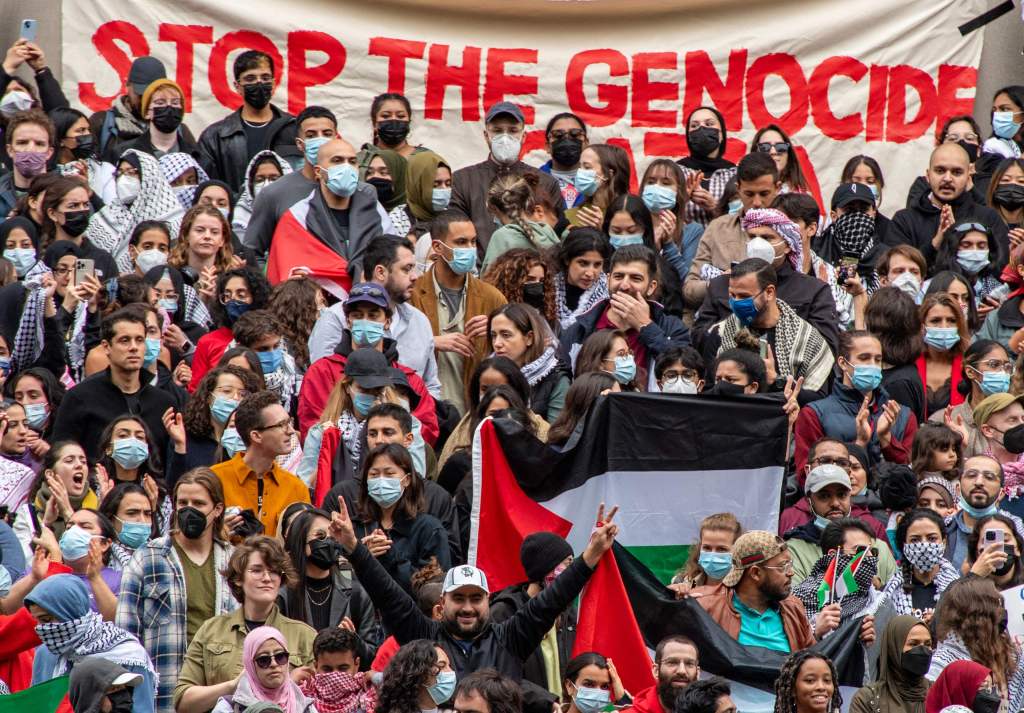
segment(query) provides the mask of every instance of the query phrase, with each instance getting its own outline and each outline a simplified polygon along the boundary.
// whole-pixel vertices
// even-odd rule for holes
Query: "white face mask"
[[[25,111],[31,108],[33,103],[33,97],[24,91],[14,90],[5,95],[0,102],[0,112],[6,117],[12,117],[16,112]]]
[[[127,175],[122,175],[116,179],[116,192],[118,200],[124,205],[131,205],[138,196],[141,190],[141,182],[138,177]]]
[[[891,286],[897,288],[916,300],[920,290],[921,284],[917,277],[912,273],[908,272],[904,272],[891,281]]]
[[[515,163],[518,159],[521,148],[521,143],[520,139],[510,134],[503,133],[492,138],[490,143],[491,153],[497,162],[505,165]]]
[[[150,249],[139,252],[136,258],[136,263],[141,271],[144,273],[155,267],[166,264],[167,260],[167,254],[156,249]]]
[[[773,263],[776,257],[774,248],[767,240],[761,237],[753,237],[747,242],[746,251],[747,258],[759,258],[771,264]]]
[[[697,393],[697,383],[687,380],[680,376],[663,382],[661,389],[662,393],[685,394],[692,395]]]

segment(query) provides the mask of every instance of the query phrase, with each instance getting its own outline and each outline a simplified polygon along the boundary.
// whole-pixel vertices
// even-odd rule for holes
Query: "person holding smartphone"
[[[967,546],[968,558],[965,567],[973,575],[990,579],[1000,592],[1024,583],[1024,567],[1020,558],[1024,552],[1024,538],[1016,531],[1013,521],[1005,515],[997,513],[978,519],[968,540]]]

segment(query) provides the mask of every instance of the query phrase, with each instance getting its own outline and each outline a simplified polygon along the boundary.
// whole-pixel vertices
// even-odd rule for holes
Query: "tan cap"
[[[776,556],[786,549],[786,545],[782,538],[773,532],[765,531],[750,531],[740,536],[735,542],[732,548],[732,568],[722,581],[723,586],[734,587],[741,579],[745,570],[752,566],[760,564]]]
[[[1015,402],[1020,402],[1024,399],[1024,395],[1016,396],[1012,394],[1004,392],[990,395],[980,402],[973,412],[973,419],[975,426],[979,427],[987,422],[992,415],[1001,411],[1007,408]]]

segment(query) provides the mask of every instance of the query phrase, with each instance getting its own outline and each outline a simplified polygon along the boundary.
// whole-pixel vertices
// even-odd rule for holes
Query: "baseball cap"
[[[874,195],[870,188],[865,184],[851,183],[844,183],[839,185],[833,194],[831,204],[832,209],[842,208],[852,202],[858,201],[868,203],[873,206],[876,204]]]
[[[144,56],[135,59],[130,68],[126,82],[131,85],[134,91],[141,96],[152,82],[158,79],[165,79],[167,75],[166,70],[162,62],[154,57]]]
[[[400,394],[409,398],[409,407],[410,411],[415,410],[418,406],[421,400],[420,395],[413,389],[405,372],[400,369],[392,366],[389,370],[392,386],[397,387]]]
[[[348,356],[344,370],[345,376],[352,378],[360,388],[369,389],[375,389],[390,385],[392,381],[389,364],[386,357],[380,352],[372,348],[360,348],[352,351]]]
[[[734,587],[741,579],[745,570],[752,566],[766,562],[786,549],[786,545],[782,538],[772,532],[756,530],[741,535],[734,543],[732,549],[732,568],[722,581],[723,586]]]
[[[110,686],[124,686],[137,687],[142,681],[142,676],[139,674],[133,673],[126,671],[115,678],[111,681]]]
[[[443,581],[442,593],[449,593],[462,587],[469,586],[476,587],[483,590],[484,594],[489,594],[487,578],[483,571],[475,567],[468,565],[459,565],[448,570]]]
[[[390,300],[385,288],[379,284],[370,282],[371,283],[359,283],[353,286],[349,292],[347,299],[343,302],[343,308],[346,313],[353,305],[359,303],[366,303],[375,305],[385,310],[387,315],[391,317],[392,311]]]
[[[975,426],[980,426],[986,423],[991,416],[1007,408],[1015,402],[1022,402],[1024,399],[1024,394],[1017,396],[1005,392],[990,395],[983,400],[973,411],[973,418]]]
[[[807,477],[806,481],[805,490],[810,493],[816,493],[828,485],[833,484],[838,484],[842,485],[848,489],[852,489],[852,486],[849,475],[843,468],[833,464],[824,464],[818,466],[811,470]]]
[[[489,123],[497,117],[503,114],[511,115],[518,123],[526,123],[521,110],[517,105],[511,102],[504,101],[498,102],[491,106],[487,112],[485,118],[485,123]]]

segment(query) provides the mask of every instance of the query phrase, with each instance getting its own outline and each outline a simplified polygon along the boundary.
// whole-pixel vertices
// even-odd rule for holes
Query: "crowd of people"
[[[696,410],[704,397],[773,404],[788,417],[790,470],[778,502],[779,532],[744,531],[744,512],[711,514],[664,596],[692,599],[738,643],[788,655],[775,684],[775,713],[837,713],[841,702],[836,668],[814,646],[854,618],[860,643],[878,659],[850,704],[857,711],[936,713],[951,704],[986,713],[1024,707],[1024,653],[1010,636],[1001,593],[1024,582],[1024,86],[1007,86],[992,97],[992,135],[986,138],[972,116],[949,116],[937,130],[934,149],[906,197],[887,188],[882,166],[902,157],[857,155],[814,171],[840,183],[820,206],[805,176],[807,159],[779,125],[760,126],[737,164],[725,158],[726,120],[713,106],[698,107],[685,118],[688,156],[651,161],[638,176],[623,148],[589,141],[585,119],[564,111],[545,124],[547,163],[536,168],[521,161],[525,120],[517,104],[488,106],[481,135],[449,138],[480,144],[481,162],[460,168],[415,140],[413,110],[405,96],[388,92],[372,100],[365,137],[341,136],[331,107],[307,106],[295,117],[273,103],[278,75],[271,56],[248,50],[234,59],[233,78],[243,106],[207,127],[189,126],[187,96],[155,57],[137,57],[112,108],[89,115],[70,105],[36,43],[21,39],[6,52],[0,72],[0,240],[0,691],[16,692],[70,673],[69,710],[123,713],[455,711],[462,713],[597,713],[613,706],[643,713],[732,713],[729,682],[701,675],[699,646],[682,631],[656,642],[650,688],[627,692],[607,651],[573,654],[578,596],[618,532],[614,508],[598,511],[589,545],[579,553],[554,533],[535,532],[522,543],[523,583],[492,592],[485,572],[470,564],[475,431],[484,418],[509,419],[554,449],[572,448],[595,401],[620,392],[661,392]],[[314,265],[295,266],[272,284],[267,266],[300,234],[346,265],[343,292]]]

